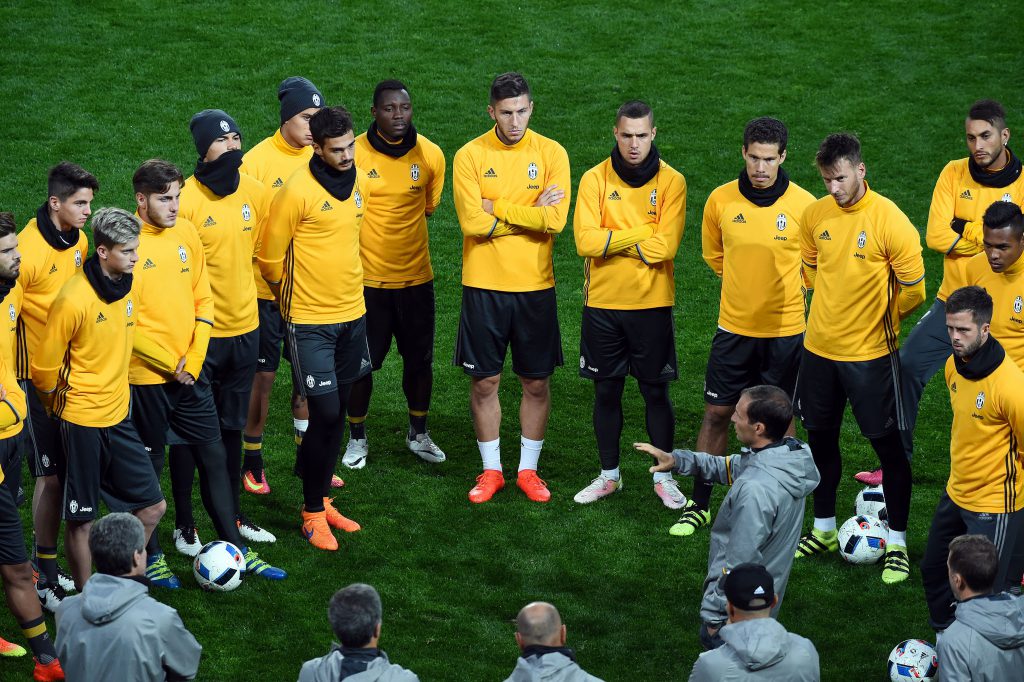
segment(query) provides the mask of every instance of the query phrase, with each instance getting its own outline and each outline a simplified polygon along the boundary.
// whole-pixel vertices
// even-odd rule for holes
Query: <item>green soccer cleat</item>
[[[895,584],[906,580],[909,576],[910,570],[909,559],[906,547],[897,545],[889,545],[887,548],[884,561],[884,569],[882,575],[883,582],[887,584]]]
[[[247,548],[243,550],[245,559],[245,574],[257,575],[263,578],[271,580],[282,580],[287,577],[287,573],[283,570],[272,566],[259,557],[257,553],[251,549]]]
[[[838,539],[838,533],[836,530],[824,532],[813,529],[802,536],[799,541],[797,550],[795,554],[795,558],[803,558],[815,555],[833,552],[837,552],[839,548]]]
[[[180,581],[173,573],[168,565],[164,553],[148,556],[145,572],[145,577],[149,580],[152,585],[168,589],[180,589],[182,586]]]
[[[692,535],[700,528],[710,525],[711,521],[710,511],[700,509],[691,499],[684,509],[683,513],[678,522],[670,527],[669,532],[672,536],[684,537]]]

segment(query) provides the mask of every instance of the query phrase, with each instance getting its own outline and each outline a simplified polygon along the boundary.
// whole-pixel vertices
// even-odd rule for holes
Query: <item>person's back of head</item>
[[[555,647],[564,646],[566,639],[566,630],[558,611],[552,604],[544,602],[532,602],[521,609],[516,620],[516,640],[521,650],[534,645]]]
[[[142,522],[131,513],[111,513],[99,519],[92,525],[89,535],[89,547],[98,573],[107,574],[115,576],[140,575],[144,572],[145,562],[145,532]]]
[[[951,589],[959,601],[977,595],[987,594],[993,591],[999,567],[999,559],[997,549],[990,539],[983,535],[961,535],[950,542],[947,563]]]
[[[329,602],[328,617],[335,634],[342,646],[346,648],[375,648],[379,638],[382,619],[382,603],[378,591],[368,584],[358,583],[347,586],[335,593]]]
[[[723,588],[728,601],[727,612],[731,623],[762,618],[769,618],[771,610],[778,601],[774,589],[774,579],[764,565],[753,563],[744,563],[735,567],[725,576]]]

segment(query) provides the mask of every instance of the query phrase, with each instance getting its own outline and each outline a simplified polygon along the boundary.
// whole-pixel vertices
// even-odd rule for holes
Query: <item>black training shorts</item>
[[[58,426],[58,420],[47,414],[46,410],[39,398],[35,388],[28,379],[18,380],[27,398],[28,412],[25,427],[27,434],[29,449],[28,463],[30,472],[34,478],[56,475],[61,456]]]
[[[17,490],[9,491],[6,486],[0,486],[0,565],[18,565],[26,562],[25,538],[20,516],[15,501]],[[19,458],[17,454],[20,435],[0,440],[0,462],[4,463],[5,484],[10,473],[6,467],[7,463]]]
[[[282,355],[282,344],[285,334],[285,323],[281,315],[278,303],[273,300],[257,299],[259,319],[259,334],[257,362],[257,372],[276,372],[279,366]]]
[[[197,383],[190,387],[175,381],[159,384],[130,386],[132,403],[131,419],[144,446],[152,453],[162,454],[167,441],[167,430],[172,428],[176,436],[176,444],[202,445],[218,442],[221,437],[216,408],[209,385]],[[191,400],[182,400],[187,394]]]
[[[329,324],[297,324],[291,323],[287,324],[288,341],[291,347],[294,384],[302,396],[323,395],[337,390],[340,384],[350,384],[371,372],[371,365],[366,335],[366,316],[348,322]]]
[[[394,338],[405,367],[411,369],[422,369],[432,366],[435,328],[435,299],[433,281],[402,288],[384,288],[364,287],[364,296],[366,307],[366,331],[372,367],[375,371],[381,368]]]
[[[805,348],[802,356],[796,392],[796,411],[807,430],[833,429],[841,427],[847,399],[863,436],[870,439],[885,436],[902,424],[902,406],[898,398],[899,382],[899,370],[898,353],[866,361],[839,361],[827,359],[813,353]]]
[[[674,334],[674,323],[671,307],[631,310],[604,309],[585,306],[583,310],[580,346],[580,377],[596,380],[632,376],[645,383],[663,383],[677,379],[677,359]]]
[[[766,384],[782,388],[792,399],[803,352],[803,334],[782,337],[766,338],[751,337],[732,333],[719,328],[713,337],[706,370],[704,389],[705,403],[721,406],[734,406],[738,403],[741,391],[749,387]]]

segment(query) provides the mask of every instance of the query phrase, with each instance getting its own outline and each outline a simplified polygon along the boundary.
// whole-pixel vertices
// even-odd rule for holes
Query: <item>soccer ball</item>
[[[902,642],[893,649],[889,656],[887,666],[891,682],[928,682],[938,679],[938,660],[936,651],[930,643],[919,639],[911,639]]]
[[[887,522],[887,514],[884,496],[881,486],[868,486],[858,493],[855,504],[855,513],[858,515],[873,516],[884,522]]]
[[[888,531],[885,525],[877,517],[862,515],[858,515],[847,520],[838,531],[838,539],[840,555],[847,561],[854,564],[862,564],[875,563],[884,556]]]
[[[217,540],[206,544],[194,559],[193,570],[196,579],[202,589],[206,591],[224,592],[236,589],[241,583],[245,564],[245,560],[238,548],[229,542]]]

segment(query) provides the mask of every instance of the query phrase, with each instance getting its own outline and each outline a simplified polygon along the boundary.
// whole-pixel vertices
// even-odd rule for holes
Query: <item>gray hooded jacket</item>
[[[57,654],[69,682],[89,680],[132,680],[138,682],[191,679],[197,675],[202,648],[183,624],[176,610],[150,597],[147,587],[137,580],[98,573],[90,577],[80,594],[66,598],[58,608],[56,615],[56,644]]]
[[[419,678],[416,674],[396,664],[391,664],[386,654],[382,651],[381,656],[373,660],[364,671],[345,677],[343,682],[418,682]],[[339,682],[344,658],[340,649],[335,648],[325,656],[307,661],[303,664],[297,682]]]
[[[690,682],[729,682],[743,680],[794,682],[818,682],[820,678],[819,657],[812,643],[806,638],[787,632],[784,627],[772,618],[759,618],[736,623],[727,624],[719,631],[724,643],[721,647],[701,654],[695,664],[690,677]]]
[[[541,655],[530,655],[526,657],[519,657],[515,668],[505,682],[603,682],[602,680],[587,673],[573,660],[559,651],[552,651]]]
[[[820,478],[807,445],[794,438],[786,439],[760,450],[724,457],[682,450],[673,452],[678,473],[691,476],[699,472],[706,480],[733,485],[724,499],[712,526],[707,574],[700,615],[704,622],[715,625],[726,621],[726,598],[719,581],[727,571],[742,563],[751,562],[764,565],[773,577],[779,604],[771,613],[776,618],[784,595],[804,519],[805,499],[818,485]]]
[[[957,682],[970,680],[974,682],[992,682],[1019,679],[1024,675],[1024,599],[1006,593],[970,599],[957,605],[955,620],[941,635],[937,647],[940,680],[944,682]]]

